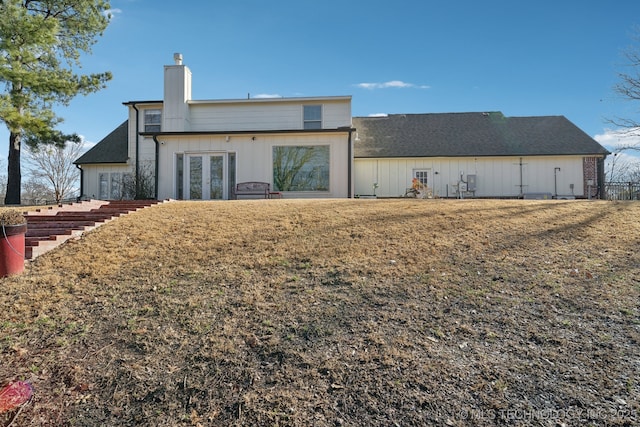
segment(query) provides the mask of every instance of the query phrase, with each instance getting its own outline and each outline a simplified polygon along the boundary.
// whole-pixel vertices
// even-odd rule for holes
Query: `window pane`
[[[121,199],[121,193],[122,195],[121,186],[122,182],[120,173],[112,173],[111,176],[111,187],[110,198],[113,200]]]
[[[106,173],[100,173],[99,176],[99,199],[104,200],[108,199],[109,195],[109,189],[108,174]]]
[[[157,109],[152,110],[145,110],[144,117],[144,124],[145,132],[161,132],[161,110]]]
[[[228,193],[229,195],[233,194],[233,190],[236,184],[235,180],[236,174],[236,157],[235,153],[230,152],[228,155]]]
[[[424,186],[428,186],[428,170],[416,170],[414,174],[415,178]]]
[[[210,199],[223,199],[224,184],[224,159],[222,155],[216,156],[210,156]]]
[[[329,146],[275,146],[273,149],[273,173],[274,187],[275,191],[329,191]]]
[[[203,158],[199,156],[197,157],[189,157],[189,189],[190,193],[189,195],[190,199],[202,199],[202,174]]]
[[[322,123],[319,121],[308,121],[304,123],[304,129],[321,129],[322,127]]]
[[[307,105],[303,107],[303,129],[322,129],[322,105]]]
[[[161,122],[161,110],[145,110],[145,124],[160,124]]]
[[[322,118],[322,112],[321,105],[306,105],[308,106],[304,106],[304,121],[320,121]]]
[[[178,200],[182,200],[184,198],[183,191],[184,167],[184,158],[183,154],[176,154],[176,196]]]

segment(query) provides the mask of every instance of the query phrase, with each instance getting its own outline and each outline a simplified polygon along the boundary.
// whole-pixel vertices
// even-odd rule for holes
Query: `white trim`
[[[236,99],[197,100],[188,100],[188,104],[235,104],[258,103],[281,103],[320,102],[324,101],[328,102],[337,101],[349,101],[353,98],[350,96],[330,96],[326,97],[303,97],[297,98],[293,97],[287,98],[258,98]]]

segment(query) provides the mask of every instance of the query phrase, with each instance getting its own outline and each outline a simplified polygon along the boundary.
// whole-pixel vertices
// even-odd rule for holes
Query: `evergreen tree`
[[[54,128],[62,121],[53,111],[54,105],[67,105],[78,94],[88,94],[104,88],[107,81],[111,79],[111,72],[83,75],[75,73],[80,66],[80,54],[91,52],[91,47],[106,28],[109,22],[108,12],[110,5],[106,0],[45,0],[41,1],[23,0],[0,0],[0,82],[5,84],[4,92],[0,92],[0,120],[5,123],[10,133],[7,184],[5,204],[20,204],[21,184],[20,154],[22,142],[63,145],[69,138]]]

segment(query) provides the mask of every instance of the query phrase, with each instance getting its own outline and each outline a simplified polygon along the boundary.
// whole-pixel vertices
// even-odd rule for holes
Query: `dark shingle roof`
[[[126,163],[128,159],[128,120],[124,122],[74,162],[76,164],[111,163]]]
[[[353,126],[358,130],[354,146],[355,158],[406,157],[516,156],[555,155],[597,155],[608,154],[607,150],[563,116],[521,117],[506,117],[500,112],[485,113],[476,112],[470,113],[414,114],[395,114],[384,117],[353,117]]]

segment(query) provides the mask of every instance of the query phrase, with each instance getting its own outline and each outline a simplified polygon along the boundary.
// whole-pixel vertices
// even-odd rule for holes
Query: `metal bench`
[[[241,183],[237,183],[234,189],[233,194],[233,199],[238,199],[238,196],[262,196],[265,198],[269,198],[270,192],[270,184],[265,182],[243,182]]]

